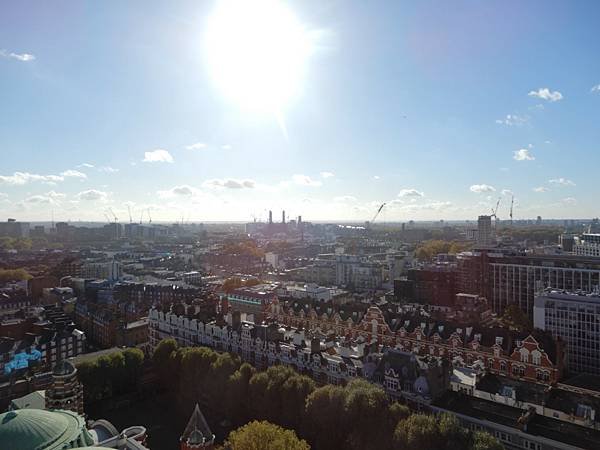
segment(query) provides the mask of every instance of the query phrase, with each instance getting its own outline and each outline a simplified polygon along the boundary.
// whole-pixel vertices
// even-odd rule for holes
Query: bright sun
[[[212,77],[223,93],[240,107],[255,112],[272,113],[280,117],[285,107],[298,93],[311,47],[308,35],[291,11],[278,0],[221,0],[217,5],[209,21],[205,38],[207,58]]]

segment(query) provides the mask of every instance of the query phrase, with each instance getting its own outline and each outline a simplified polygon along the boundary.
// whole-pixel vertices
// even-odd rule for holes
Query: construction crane
[[[143,220],[144,210],[145,209],[142,209],[140,215],[140,219],[139,224],[141,225]]]
[[[128,212],[129,216],[129,223],[132,224],[132,218],[131,209],[130,205],[127,205]]]
[[[147,213],[149,220],[150,225],[152,222],[152,218],[150,213],[150,209],[152,208],[148,207],[147,209]]]
[[[501,197],[499,197],[495,207],[492,211],[491,217],[493,217],[497,220],[498,220],[497,213],[501,199]]]
[[[104,214],[106,218],[108,223],[111,223],[112,219],[111,218],[106,211],[105,213],[104,211]]]
[[[514,199],[514,195],[511,196],[510,215],[509,213],[510,219],[510,224],[512,227],[513,221],[513,211]]]
[[[118,222],[118,218],[110,206],[108,209],[108,210],[110,214],[111,214],[114,219],[115,224],[116,223]]]
[[[383,209],[385,207],[386,203],[382,203],[379,207],[377,211],[370,222],[370,225],[372,225],[375,221]]]

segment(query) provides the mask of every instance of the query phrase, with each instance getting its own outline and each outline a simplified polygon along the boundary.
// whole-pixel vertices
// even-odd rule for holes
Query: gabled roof
[[[214,439],[214,436],[209,427],[200,409],[198,404],[196,404],[194,411],[180,439],[180,440],[191,444],[212,443]]]

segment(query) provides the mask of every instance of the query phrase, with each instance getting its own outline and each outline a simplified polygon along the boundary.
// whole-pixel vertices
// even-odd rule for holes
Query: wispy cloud
[[[94,189],[90,189],[78,193],[75,197],[79,200],[88,201],[93,201],[106,200],[108,196],[108,192],[101,191]]]
[[[193,144],[191,144],[184,147],[188,150],[197,150],[206,149],[207,147],[206,143],[198,142]]]
[[[156,150],[145,152],[143,162],[148,162],[152,163],[157,162],[162,162],[173,163],[174,161],[173,157],[167,150],[163,149],[156,149]]]
[[[381,177],[377,175],[374,175],[373,178],[375,180],[380,180]]]
[[[560,186],[575,186],[576,184],[571,180],[562,177],[558,178],[549,180],[549,183],[552,184]]]
[[[201,194],[201,191],[198,189],[188,185],[179,185],[167,190],[157,191],[157,195],[161,198],[165,198],[188,197],[197,196]]]
[[[513,159],[517,160],[518,161],[530,161],[535,160],[535,157],[530,153],[529,149],[523,148],[513,152]]]
[[[40,182],[48,184],[52,184],[64,181],[67,178],[77,178],[84,179],[88,177],[84,173],[74,170],[67,170],[58,175],[44,175],[25,172],[14,172],[13,175],[0,175],[0,184],[19,186],[27,184],[31,182]]]
[[[66,198],[66,194],[53,191],[50,191],[44,194],[34,195],[29,197],[24,200],[24,203],[33,204],[51,204],[55,205],[60,203],[60,200]]]
[[[4,49],[0,49],[0,57],[8,58],[10,59],[14,59],[23,62],[28,62],[32,61],[36,59],[34,55],[33,54],[25,53],[16,53],[8,51]]]
[[[510,126],[522,126],[530,120],[530,116],[524,116],[513,114],[507,114],[504,118],[494,121],[498,124]]]
[[[256,181],[249,179],[244,179],[242,180],[230,178],[224,179],[214,179],[206,180],[202,185],[203,187],[208,188],[220,188],[235,189],[254,188],[256,185]]]
[[[65,171],[60,174],[61,176],[66,178],[69,177],[74,178],[87,179],[87,175],[86,174],[76,170],[72,170],[70,169]]]
[[[77,168],[94,168],[95,166],[91,164],[87,163],[83,163],[79,165],[78,164]]]
[[[111,167],[112,166],[103,166],[99,168],[98,167],[98,171],[106,173],[115,173],[119,172],[119,169]]]
[[[533,188],[533,191],[537,193],[541,193],[548,192],[549,190],[549,189],[543,186],[541,186]]]
[[[552,91],[548,87],[544,88],[540,88],[536,91],[529,91],[528,96],[539,98],[551,102],[555,102],[563,99],[562,93],[558,91]]]
[[[590,91],[590,92],[595,93],[600,93],[600,84],[596,84],[598,85],[593,86]]]
[[[310,176],[301,174],[296,174],[292,176],[292,178],[293,182],[299,185],[317,187],[321,186],[323,184],[319,181],[315,180],[313,180]]]
[[[334,202],[345,203],[353,202],[357,201],[356,197],[348,195],[344,195],[346,196],[339,196],[334,198]]]
[[[424,193],[413,188],[409,188],[411,189],[403,189],[398,193],[398,197],[424,197]]]
[[[493,186],[485,184],[477,184],[469,186],[470,191],[476,193],[484,193],[495,192],[496,190]]]
[[[501,192],[501,194],[505,196],[512,195],[513,195],[513,191],[509,189],[503,189]]]
[[[320,172],[320,176],[325,179],[330,178],[335,176],[334,173],[326,171],[322,171],[324,172]]]
[[[224,150],[229,150],[233,148],[232,145],[228,144],[225,144],[220,147]]]

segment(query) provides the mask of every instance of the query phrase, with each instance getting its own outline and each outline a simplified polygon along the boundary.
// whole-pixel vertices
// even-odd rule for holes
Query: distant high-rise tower
[[[83,388],[77,377],[77,370],[71,362],[64,360],[57,361],[52,373],[52,383],[50,388],[46,390],[46,409],[50,409],[70,410],[78,413],[84,415],[83,404]]]
[[[285,214],[285,210],[283,210],[282,213],[282,223],[285,224],[286,220]]]
[[[180,439],[180,450],[196,450],[198,449],[211,450],[214,448],[214,442],[215,436],[211,431],[197,403],[194,410],[194,411]]]
[[[478,245],[488,246],[493,244],[492,233],[492,223],[491,216],[487,215],[482,215],[478,217],[478,236],[477,241]]]
[[[273,223],[272,211],[270,210],[269,209],[268,223],[271,224]]]

